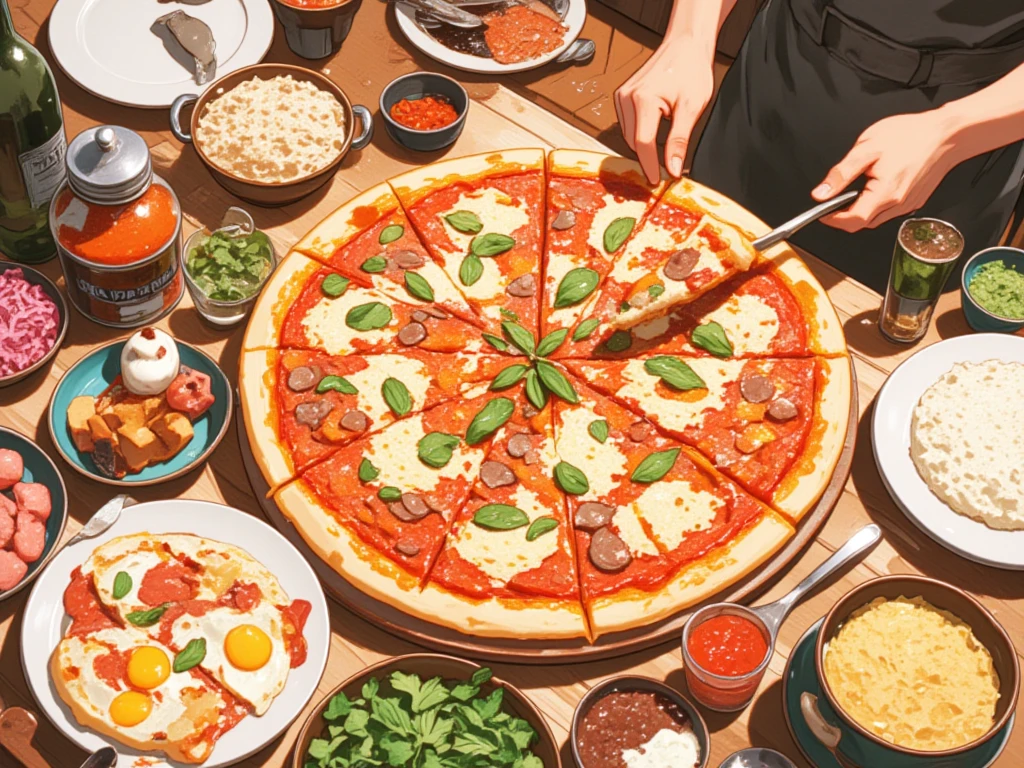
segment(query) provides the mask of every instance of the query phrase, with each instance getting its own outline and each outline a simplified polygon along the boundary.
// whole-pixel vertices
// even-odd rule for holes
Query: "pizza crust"
[[[279,411],[276,399],[276,375],[279,353],[274,350],[249,350],[241,353],[239,377],[239,390],[250,448],[265,480],[270,486],[269,496],[279,487],[293,478],[295,474],[295,467],[290,453],[281,442],[279,424]]]
[[[663,192],[669,183],[663,179],[656,185],[651,185],[647,180],[640,165],[636,161],[615,155],[609,155],[591,151],[568,149],[556,149],[548,154],[547,172],[552,175],[595,179],[599,180],[608,175],[645,187],[650,190],[653,197],[652,204]]]
[[[393,178],[388,182],[403,205],[409,208],[436,191],[458,182],[470,182],[490,176],[505,175],[533,170],[543,171],[545,167],[545,154],[543,149],[516,149],[466,156],[419,167]]]
[[[382,182],[358,195],[334,211],[322,220],[294,246],[293,250],[298,251],[327,264],[338,249],[385,217],[389,215],[399,207],[399,203],[387,182]],[[357,209],[362,209],[360,215],[364,216],[372,211],[377,215],[374,221],[352,222]]]
[[[800,305],[807,328],[807,342],[809,350],[814,354],[829,356],[842,356],[847,354],[847,347],[842,325],[834,307],[824,288],[792,247],[782,243],[769,250],[773,271],[787,286]]]
[[[264,288],[252,311],[242,343],[242,351],[275,348],[280,345],[280,332],[284,318],[289,308],[301,293],[308,281],[323,265],[294,250],[289,252],[277,267],[270,280]]]
[[[629,588],[593,601],[588,608],[591,628],[595,638],[601,635],[649,625],[713,596],[725,588],[740,581],[776,553],[794,533],[793,527],[774,511],[765,508],[764,515],[752,526],[743,531],[740,535],[704,558],[685,567],[655,592]]]

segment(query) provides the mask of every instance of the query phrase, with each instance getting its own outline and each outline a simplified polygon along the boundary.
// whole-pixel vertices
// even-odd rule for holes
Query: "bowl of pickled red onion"
[[[52,361],[64,340],[68,324],[68,312],[66,303],[58,287],[43,273],[22,265],[0,262],[0,387],[9,386],[26,378]]]

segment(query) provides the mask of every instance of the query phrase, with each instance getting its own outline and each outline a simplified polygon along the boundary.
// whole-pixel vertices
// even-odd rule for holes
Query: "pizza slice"
[[[824,492],[842,451],[848,424],[851,380],[848,358],[719,359],[714,357],[682,358],[668,354],[625,361],[563,361],[572,373],[634,411],[640,412],[665,431],[700,451],[718,469],[741,484],[746,490],[795,521],[800,519]]]
[[[544,199],[544,151],[539,149],[521,149],[453,159],[416,169],[390,180],[391,186],[429,251],[475,310],[492,328],[508,315],[535,333],[538,327]]]
[[[243,341],[243,351],[282,347],[318,349],[333,355],[394,353],[400,354],[409,349],[446,352],[471,352],[480,349],[483,344],[479,328],[433,305],[415,306],[359,284],[312,259],[293,251],[277,268],[267,288],[268,294],[278,296],[276,303],[260,302],[254,310]]]
[[[548,155],[547,220],[543,304],[541,308],[541,334],[557,329],[574,327],[590,296],[606,275],[629,234],[643,218],[664,191],[665,182],[651,187],[636,161],[593,152],[577,150],[555,150]]]
[[[395,420],[431,408],[444,399],[458,395],[477,382],[492,380],[501,370],[516,362],[507,356],[466,354],[444,355],[413,349],[371,356],[354,355],[334,356],[318,350],[251,350],[242,353],[239,387],[255,458],[273,491],[315,462],[324,459],[340,447],[378,430]]]
[[[411,592],[417,592],[439,551],[451,521],[466,502],[493,434],[504,425],[517,405],[509,398],[490,392],[476,398],[452,398],[420,414],[401,419],[377,433],[343,447],[326,460],[311,467],[275,494],[275,502],[303,535],[308,545],[344,578],[377,599],[407,611]]]
[[[437,308],[469,322],[478,324],[482,321],[471,308],[439,264],[434,261],[419,239],[389,185],[384,182],[367,190],[333,212],[294,246],[295,250],[322,262],[356,283],[373,288],[390,297],[411,304]]]
[[[587,636],[588,632],[580,597],[575,558],[564,496],[552,478],[557,459],[554,450],[552,408],[546,408],[528,418],[518,410],[494,440],[479,470],[470,498],[456,518],[423,592],[422,607],[432,620],[475,635],[539,639]]]
[[[555,474],[567,496],[578,556],[582,594],[593,636],[650,624],[697,603],[745,576],[774,554],[794,532],[791,524],[719,473],[693,451],[660,434],[650,423],[578,381],[579,403],[555,402],[556,449],[561,463]]]

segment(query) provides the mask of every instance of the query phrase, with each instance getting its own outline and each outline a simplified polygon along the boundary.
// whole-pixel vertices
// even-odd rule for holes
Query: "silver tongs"
[[[445,0],[395,0],[401,4],[410,6],[428,17],[456,27],[471,29],[480,27],[484,25],[482,18],[459,8]]]
[[[753,248],[758,251],[763,251],[788,238],[808,224],[830,213],[846,207],[861,193],[857,190],[850,190],[822,203],[795,217],[763,236],[752,242]]]

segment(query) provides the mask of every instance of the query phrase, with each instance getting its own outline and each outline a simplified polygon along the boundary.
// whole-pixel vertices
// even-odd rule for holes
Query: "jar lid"
[[[104,125],[88,129],[77,135],[68,148],[67,154],[68,182],[72,190],[81,198],[97,204],[115,204],[128,202],[142,195],[150,186],[153,174],[149,148],[140,135],[129,129],[119,126]]]

